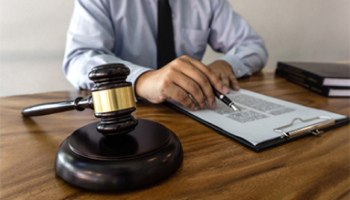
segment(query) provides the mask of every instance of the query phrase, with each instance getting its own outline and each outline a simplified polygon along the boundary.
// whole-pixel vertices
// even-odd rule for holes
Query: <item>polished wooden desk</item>
[[[71,91],[7,97],[0,99],[1,114],[0,147],[1,199],[270,199],[349,199],[349,125],[328,132],[319,136],[311,136],[259,153],[253,151],[164,105],[155,105],[145,102],[138,102],[135,117],[152,120],[161,123],[177,134],[183,146],[184,154],[184,161],[179,170],[170,178],[154,186],[134,191],[124,192],[92,192],[70,186],[55,175],[54,162],[57,150],[62,141],[76,129],[87,124],[98,120],[94,118],[93,111],[87,110],[82,112],[74,111],[40,117],[35,117],[27,119],[21,117],[21,109],[31,105],[51,101],[56,101],[73,99],[79,96],[88,96],[88,91]],[[273,71],[265,71],[250,78],[240,81],[240,86],[246,89],[303,105],[326,110],[349,116],[349,98],[325,98],[286,81],[282,78],[274,77]]]

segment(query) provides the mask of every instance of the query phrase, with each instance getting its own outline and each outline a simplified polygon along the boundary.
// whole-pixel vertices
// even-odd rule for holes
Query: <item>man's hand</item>
[[[219,60],[214,62],[207,66],[220,78],[220,79],[224,84],[226,87],[230,87],[235,90],[239,90],[241,88],[239,88],[237,80],[233,73],[231,66],[226,62],[221,60]]]
[[[149,71],[139,76],[135,84],[136,95],[146,99],[153,103],[160,103],[170,98],[171,98],[179,102],[189,109],[193,110],[206,109],[208,104],[211,108],[216,108],[216,102],[212,87],[213,86],[220,92],[225,94],[229,92],[229,89],[219,78],[212,70],[199,61],[187,56],[183,56],[174,60],[159,70]],[[198,104],[198,107],[190,97],[189,93]]]

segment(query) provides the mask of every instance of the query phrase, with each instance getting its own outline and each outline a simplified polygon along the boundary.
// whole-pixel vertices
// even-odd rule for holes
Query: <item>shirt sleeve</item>
[[[213,17],[210,26],[209,44],[214,50],[226,54],[218,60],[223,60],[230,64],[236,77],[238,78],[249,75],[262,69],[267,62],[268,54],[263,40],[250,26],[241,16],[233,11],[230,4],[225,0],[214,0],[213,3]]]
[[[94,83],[88,79],[88,74],[92,68],[99,65],[111,63],[120,63],[126,65],[130,70],[130,74],[127,78],[127,81],[132,83],[133,87],[137,78],[143,73],[152,69],[145,67],[117,58],[113,52],[115,41],[114,34],[115,34],[108,10],[108,2],[85,0],[76,0],[73,14],[67,35],[67,40],[63,64],[63,70],[67,78],[75,88],[80,89],[91,89]]]

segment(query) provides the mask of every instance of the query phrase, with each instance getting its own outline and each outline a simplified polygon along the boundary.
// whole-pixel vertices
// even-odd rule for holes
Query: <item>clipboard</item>
[[[280,134],[280,136],[270,140],[254,145],[249,141],[245,139],[227,131],[216,125],[193,114],[188,111],[166,100],[165,104],[173,108],[178,111],[210,128],[227,137],[257,152],[259,152],[275,147],[309,136],[322,134],[327,131],[346,125],[350,123],[350,118],[345,116],[341,119],[336,119],[336,120],[331,117],[323,115],[310,118],[304,118],[296,117],[292,119],[289,123],[277,125],[274,127],[273,131]],[[303,126],[301,128],[285,131],[286,128],[290,128],[296,123],[303,123],[315,121],[319,120],[322,119],[323,121]]]

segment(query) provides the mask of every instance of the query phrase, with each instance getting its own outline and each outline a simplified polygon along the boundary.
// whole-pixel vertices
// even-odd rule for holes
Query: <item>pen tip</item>
[[[241,112],[241,109],[238,107],[234,105],[231,105],[231,107],[234,111],[238,111]]]

